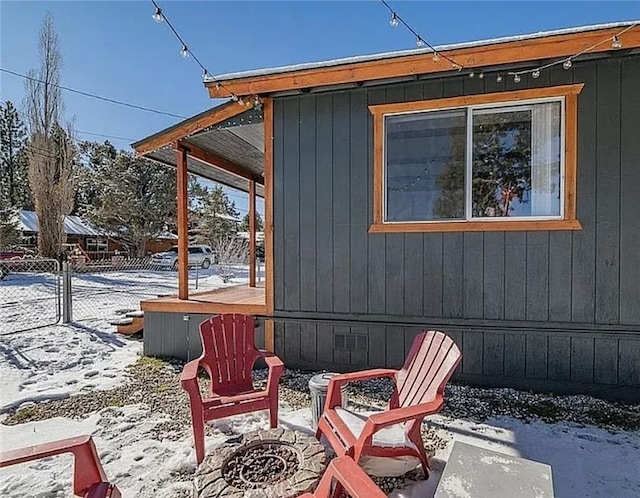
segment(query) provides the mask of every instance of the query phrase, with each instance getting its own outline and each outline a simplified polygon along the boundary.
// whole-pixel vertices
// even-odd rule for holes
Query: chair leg
[[[426,479],[428,479],[430,469],[427,456],[425,451],[423,442],[421,440],[418,442],[414,442],[418,448],[419,458]]]
[[[191,411],[194,440],[194,446],[196,455],[196,459],[198,466],[203,460],[205,455],[204,434],[204,415],[201,409],[193,409],[193,406]]]
[[[278,426],[278,403],[276,398],[275,402],[271,400],[269,412],[270,418],[270,427],[273,428],[277,428]]]

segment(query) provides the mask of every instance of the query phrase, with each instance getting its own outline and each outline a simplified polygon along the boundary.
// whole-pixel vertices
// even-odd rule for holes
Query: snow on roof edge
[[[284,73],[363,62],[429,53],[433,51],[428,48],[420,48],[340,58],[336,59],[252,70],[227,73],[206,78],[204,83],[217,82],[222,82],[230,80]],[[515,35],[475,41],[435,46],[436,51],[443,51],[518,41],[522,41],[539,38],[615,28],[623,28],[640,23],[640,19],[636,20],[623,21],[545,31],[520,35]]]

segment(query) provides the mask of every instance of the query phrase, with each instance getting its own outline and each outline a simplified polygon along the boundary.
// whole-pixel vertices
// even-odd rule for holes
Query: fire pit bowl
[[[326,454],[323,446],[314,438],[299,432],[278,428],[248,433],[229,440],[213,451],[211,455],[207,456],[197,470],[194,482],[194,498],[292,498],[315,488],[326,466]]]

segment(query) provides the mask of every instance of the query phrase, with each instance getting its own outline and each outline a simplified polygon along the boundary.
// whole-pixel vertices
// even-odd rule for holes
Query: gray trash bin
[[[323,413],[330,378],[338,374],[334,373],[322,373],[312,377],[309,382],[309,386],[311,397],[311,405],[312,423],[314,428],[317,427],[319,419]],[[348,400],[345,383],[342,387],[341,392],[342,406],[346,408]]]

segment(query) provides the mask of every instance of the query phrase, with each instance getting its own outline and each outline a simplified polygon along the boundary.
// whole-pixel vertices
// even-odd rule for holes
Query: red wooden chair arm
[[[329,498],[333,496],[332,491],[333,480],[335,479],[347,493],[351,498],[384,498],[386,496],[371,479],[354,461],[350,456],[342,456],[332,460],[326,470],[314,494],[303,495],[304,497]]]
[[[272,393],[277,392],[280,377],[284,371],[285,366],[281,359],[271,352],[260,350],[260,354],[264,360],[268,368],[267,392]]]
[[[412,420],[420,420],[430,414],[437,413],[442,407],[445,401],[439,393],[434,401],[417,405],[399,408],[383,412],[376,413],[369,416],[356,443],[356,455],[362,454],[364,448],[370,445],[374,434],[384,428],[393,425]]]
[[[72,453],[74,457],[74,468],[73,489],[75,496],[88,496],[94,498],[111,496],[115,498],[120,496],[118,489],[107,482],[107,477],[102,467],[94,444],[90,436],[86,435],[27,447],[0,453],[0,467],[5,467],[66,453]]]
[[[395,378],[398,371],[394,369],[373,369],[357,372],[338,374],[330,378],[327,393],[327,401],[325,409],[327,408],[332,409],[337,406],[341,406],[341,396],[340,392],[343,385],[349,382],[359,381],[387,377]]]
[[[201,401],[201,396],[197,377],[200,360],[196,359],[189,362],[184,366],[180,379],[182,388],[187,391],[190,397],[194,396]]]

